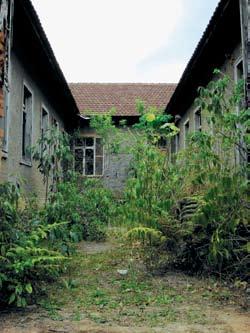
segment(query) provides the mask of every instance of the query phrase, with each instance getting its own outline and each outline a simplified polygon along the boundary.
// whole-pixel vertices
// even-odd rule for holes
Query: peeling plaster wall
[[[39,197],[39,201],[43,201],[45,194],[45,189],[40,172],[38,171],[36,162],[32,160],[32,166],[21,164],[22,146],[22,112],[23,90],[23,85],[24,83],[33,94],[32,138],[32,144],[34,144],[41,135],[41,109],[43,105],[49,113],[49,120],[51,124],[52,115],[58,122],[60,130],[64,128],[64,124],[57,111],[52,106],[50,102],[53,98],[53,96],[45,96],[43,92],[43,87],[40,83],[38,77],[31,77],[28,73],[27,68],[23,65],[21,60],[12,51],[11,56],[11,66],[10,89],[9,109],[8,114],[9,122],[9,128],[8,153],[2,161],[2,168],[0,174],[0,181],[10,181],[21,184],[27,194],[35,193]]]

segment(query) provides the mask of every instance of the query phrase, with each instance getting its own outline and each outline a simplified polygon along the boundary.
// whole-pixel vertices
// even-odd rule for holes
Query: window
[[[178,132],[171,140],[171,153],[177,153],[179,149],[180,139],[180,135]]]
[[[86,137],[82,138],[75,139],[75,145],[74,149],[75,153],[75,171],[76,171],[83,175],[90,176],[101,176],[103,173],[103,161],[104,159],[102,139],[93,137]]]
[[[26,86],[24,86],[23,97],[22,118],[22,159],[25,161],[31,161],[31,153],[30,149],[32,144],[32,95],[31,93]]]
[[[48,131],[49,125],[49,115],[47,111],[48,110],[45,110],[42,106],[41,117],[41,137],[43,138],[46,133],[47,129]]]
[[[2,106],[3,110],[3,113],[2,118],[0,114],[0,127],[3,131],[3,137],[2,146],[2,150],[7,153],[8,149],[8,130],[9,132],[8,123],[8,111],[9,99],[9,95],[5,88],[3,92],[3,98],[4,102]]]
[[[57,120],[53,117],[52,118],[52,125],[54,128],[59,129],[59,124]]]
[[[41,137],[42,141],[41,150],[42,152],[47,149],[45,149],[43,140],[49,127],[49,115],[47,110],[43,107],[42,106],[41,115]]]
[[[184,147],[187,147],[188,138],[189,130],[189,120],[187,120],[184,125]]]
[[[244,78],[244,74],[243,63],[242,58],[241,58],[237,60],[234,65],[234,80],[236,84],[243,80]],[[242,106],[243,106],[244,100],[242,100],[236,108],[237,112],[237,114]]]
[[[236,61],[235,66],[235,72],[234,77],[235,75],[235,81],[236,83],[243,79],[244,78],[243,63],[242,59],[240,59]]]
[[[243,80],[244,79],[244,75],[243,62],[242,57],[235,62],[234,69],[234,79],[236,84]],[[248,148],[247,151],[246,156],[242,156],[237,146],[235,149],[235,160],[236,164],[239,163],[243,163],[245,159],[248,160],[249,160],[249,152]],[[240,101],[236,108],[237,113],[239,113],[241,108],[243,107],[244,109],[244,99],[241,101]],[[245,144],[243,138],[240,139],[240,144],[246,147],[247,147],[246,142]],[[239,126],[241,125],[236,125]]]
[[[195,120],[194,118],[195,122],[195,131],[202,131],[202,122],[201,115],[201,111],[200,109],[198,110],[194,113]]]

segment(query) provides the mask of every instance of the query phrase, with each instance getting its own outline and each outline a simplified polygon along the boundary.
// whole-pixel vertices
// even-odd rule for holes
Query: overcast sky
[[[57,59],[66,77],[69,82],[177,82],[193,52],[219,0],[32,0]]]

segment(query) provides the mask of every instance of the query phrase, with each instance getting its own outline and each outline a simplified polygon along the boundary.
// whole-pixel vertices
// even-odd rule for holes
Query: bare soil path
[[[40,300],[38,304],[21,311],[0,313],[0,333],[121,333],[240,333],[250,333],[249,313],[242,309],[242,296],[240,291],[233,291],[213,280],[201,279],[174,272],[168,272],[163,276],[154,276],[148,273],[135,250],[124,244],[118,243],[113,242],[98,243],[82,242],[79,246],[68,271],[57,282],[45,287],[49,290],[49,295]]]

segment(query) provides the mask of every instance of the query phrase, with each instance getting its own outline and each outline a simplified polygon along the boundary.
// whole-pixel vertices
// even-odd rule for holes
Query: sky
[[[59,64],[68,82],[160,82],[175,83],[179,80],[219,1],[215,0],[32,0]]]

